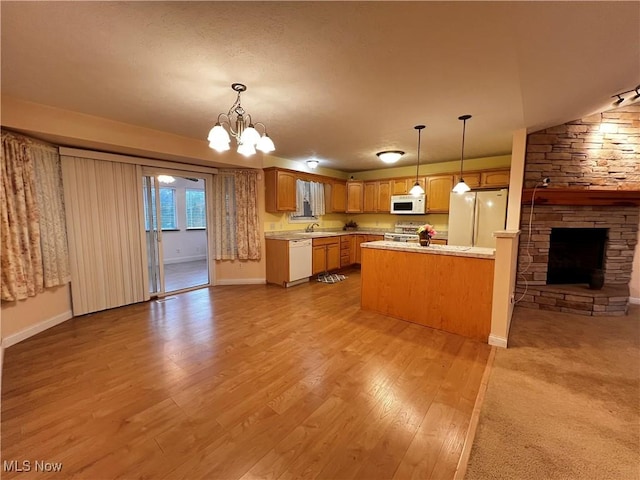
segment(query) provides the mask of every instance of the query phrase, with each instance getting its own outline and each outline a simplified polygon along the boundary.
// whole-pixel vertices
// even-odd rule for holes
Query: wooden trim
[[[490,375],[494,361],[496,352],[496,348],[492,346],[481,381],[468,427],[461,454],[453,480],[463,480],[466,474],[472,448],[476,433],[482,406],[483,405]]]
[[[591,206],[640,206],[640,191],[636,190],[603,190],[587,189],[565,188],[536,188],[534,203],[537,205],[573,205],[582,206],[586,205]],[[534,189],[523,189],[522,204],[527,205],[531,204]]]

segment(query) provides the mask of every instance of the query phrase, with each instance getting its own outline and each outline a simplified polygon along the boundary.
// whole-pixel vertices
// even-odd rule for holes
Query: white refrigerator
[[[494,231],[503,230],[505,227],[508,189],[469,192],[462,194],[454,193],[450,194],[448,233],[448,245],[485,247],[494,248],[496,243],[493,235]]]

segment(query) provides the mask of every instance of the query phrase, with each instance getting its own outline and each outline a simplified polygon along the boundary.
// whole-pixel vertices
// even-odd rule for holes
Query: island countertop
[[[376,241],[361,244],[362,248],[366,248],[407,252],[426,254],[454,256],[489,259],[494,259],[495,255],[495,249],[491,248],[477,247],[469,247],[442,245],[431,245],[427,247],[422,246],[418,243],[412,242]]]

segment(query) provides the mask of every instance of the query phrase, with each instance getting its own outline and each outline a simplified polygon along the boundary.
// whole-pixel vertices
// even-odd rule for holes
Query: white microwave
[[[395,214],[424,214],[426,205],[425,196],[424,194],[418,196],[410,195],[395,195],[391,196],[390,213]]]

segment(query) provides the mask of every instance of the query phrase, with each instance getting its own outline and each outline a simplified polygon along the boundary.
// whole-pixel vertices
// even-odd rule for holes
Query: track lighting
[[[631,100],[635,100],[639,98],[640,98],[640,85],[639,85],[634,88],[617,94],[612,95],[611,98],[616,98],[616,99],[613,103],[614,107],[619,105],[625,101],[625,99],[624,95],[628,93],[635,92],[635,94],[631,99]]]

